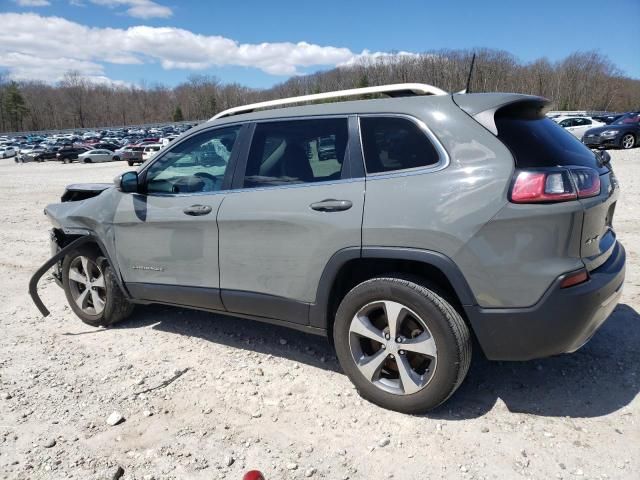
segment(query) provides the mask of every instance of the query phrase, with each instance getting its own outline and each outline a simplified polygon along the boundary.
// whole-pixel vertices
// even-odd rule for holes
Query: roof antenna
[[[472,59],[466,84],[466,88],[458,93],[471,93],[470,91],[470,87],[471,79],[474,67],[476,57],[476,53],[473,53]]]

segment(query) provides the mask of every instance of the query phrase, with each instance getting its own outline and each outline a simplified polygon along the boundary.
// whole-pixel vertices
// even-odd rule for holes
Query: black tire
[[[443,298],[425,286],[425,282],[418,277],[397,274],[370,279],[354,287],[342,300],[336,314],[333,335],[337,356],[343,369],[357,388],[362,397],[384,408],[410,414],[424,413],[440,405],[448,399],[462,383],[468,371],[472,354],[472,344],[470,332],[461,315]],[[395,394],[384,390],[366,378],[361,372],[355,362],[350,345],[350,328],[352,319],[364,306],[383,300],[390,300],[401,304],[417,314],[425,323],[437,348],[437,363],[426,384],[414,393]]]
[[[631,133],[624,134],[620,141],[620,146],[624,149],[631,149],[635,147],[636,145],[636,140],[635,136]],[[626,143],[625,139],[627,139]]]
[[[92,163],[92,160],[89,158],[85,158],[84,161],[84,163]]]
[[[63,163],[65,164],[67,164],[71,163],[71,159],[67,157],[66,157],[64,158],[63,159]]]
[[[117,323],[127,318],[133,311],[134,305],[127,300],[121,290],[116,280],[113,270],[101,253],[97,247],[83,246],[65,256],[62,266],[62,282],[66,297],[69,305],[76,315],[85,323],[92,326],[97,327],[101,326],[106,327]],[[95,264],[100,266],[101,272],[104,278],[104,287],[105,301],[103,310],[97,315],[90,314],[82,310],[77,304],[73,297],[71,283],[69,279],[69,270],[75,259],[81,256],[87,257]]]
[[[130,167],[132,167],[134,164],[134,162],[130,160],[127,161],[127,162]]]
[[[120,161],[120,157],[116,156],[113,156],[112,159],[112,161]]]

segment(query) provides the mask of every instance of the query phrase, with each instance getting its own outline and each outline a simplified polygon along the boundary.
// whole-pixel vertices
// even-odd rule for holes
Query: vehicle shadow
[[[476,343],[473,361],[467,378],[456,394],[442,406],[428,414],[429,418],[452,420],[460,420],[481,417],[501,401],[509,411],[543,416],[592,417],[607,415],[628,405],[640,390],[640,314],[626,304],[621,304],[588,344],[575,353],[527,362],[492,362],[485,359]],[[155,305],[139,308],[131,319],[115,327],[124,329],[145,327],[186,336],[195,336],[214,343],[277,356],[326,370],[341,372],[334,351],[326,338],[254,321],[178,308]]]
[[[138,307],[131,318],[112,328],[138,328],[150,326],[156,330],[182,335],[199,337],[210,342],[235,348],[277,356],[319,368],[337,372],[341,371],[333,349],[325,337],[305,333],[287,328],[247,319],[182,308],[157,305]]]
[[[454,396],[444,405],[429,415],[434,418],[459,419],[475,418],[483,415],[494,407],[497,401],[501,400],[509,411],[551,417],[598,417],[614,412],[628,405],[640,390],[640,314],[627,304],[620,304],[611,316],[588,343],[577,352],[529,362],[490,362],[481,354],[475,354],[467,379]]]

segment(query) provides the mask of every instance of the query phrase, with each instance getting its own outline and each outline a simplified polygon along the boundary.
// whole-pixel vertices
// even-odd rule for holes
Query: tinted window
[[[536,104],[529,105],[519,103],[500,109],[495,115],[495,122],[498,132],[498,137],[511,151],[514,157],[516,165],[521,168],[561,166],[565,165],[586,166],[598,169],[598,164],[594,153],[586,147],[576,138],[552,120],[543,115],[541,106]]]
[[[147,191],[151,193],[185,193],[217,191],[221,189],[222,183],[233,148],[241,126],[234,126],[200,133],[170,149],[161,159],[151,165],[147,173]],[[150,150],[158,151],[160,147],[146,147]]]
[[[243,187],[254,187],[327,181],[341,179],[348,137],[347,118],[333,119],[306,120],[279,122],[267,122],[257,124],[251,145]]]
[[[427,166],[437,164],[439,160],[438,152],[422,130],[412,121],[404,118],[394,117],[361,117],[360,122],[361,133],[367,173],[378,173]]]

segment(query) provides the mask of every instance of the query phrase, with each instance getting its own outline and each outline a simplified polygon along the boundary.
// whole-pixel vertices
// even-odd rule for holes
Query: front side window
[[[229,161],[241,127],[234,126],[202,132],[177,145],[166,153],[161,159],[151,165],[147,173],[147,193],[187,193],[212,192],[220,190]]]
[[[360,117],[360,123],[361,135],[367,173],[380,173],[434,165],[439,162],[439,156],[437,151],[422,129],[414,122],[406,118],[377,116],[375,117]]]
[[[341,179],[348,138],[347,118],[326,119],[268,122],[257,124],[251,145],[243,186],[248,188],[289,184],[310,183]]]

